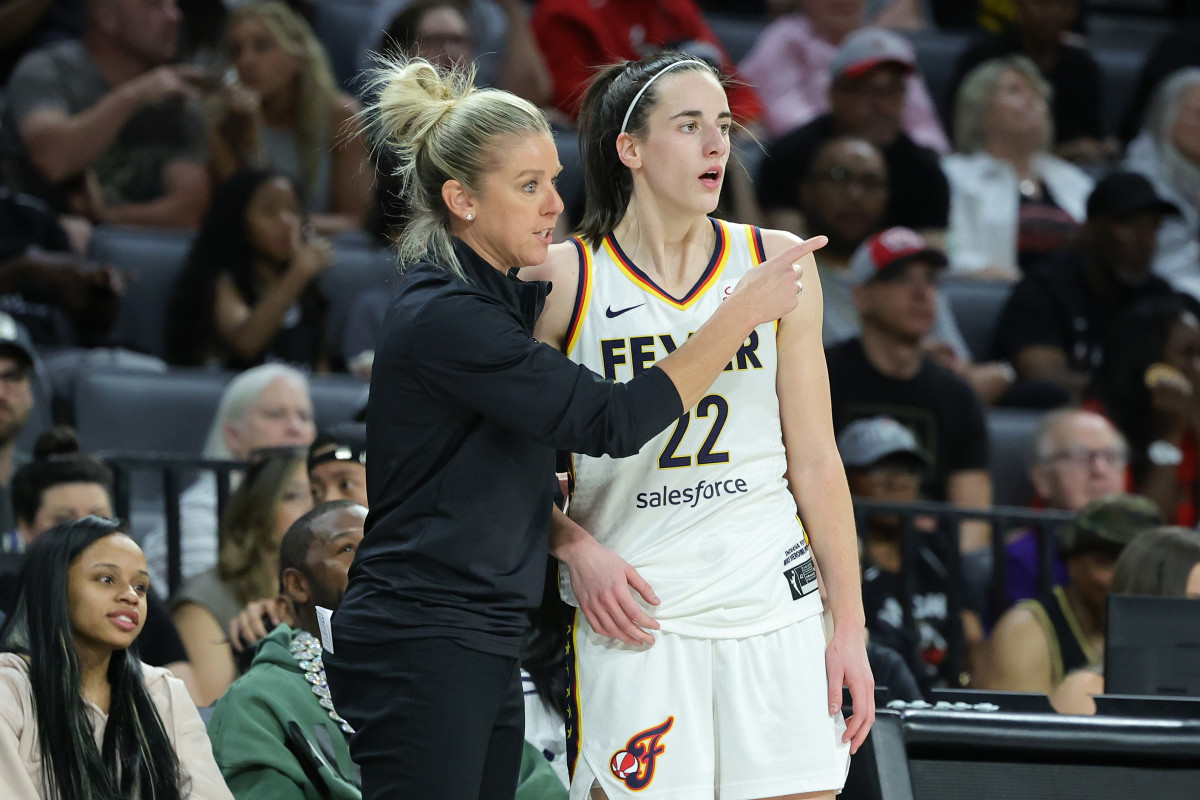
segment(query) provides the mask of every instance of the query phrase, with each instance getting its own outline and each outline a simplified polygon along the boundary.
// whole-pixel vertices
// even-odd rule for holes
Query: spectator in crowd
[[[938,275],[946,266],[945,256],[909,229],[892,228],[867,240],[845,276],[851,284],[861,323],[861,334],[827,349],[835,429],[840,431],[853,420],[886,412],[911,429],[931,457],[930,468],[922,484],[922,494],[930,499],[947,500],[966,507],[985,507],[990,504],[990,484],[985,473],[987,445],[981,406],[968,385],[954,373],[936,364],[923,348],[923,342],[934,326]],[[955,436],[944,435],[941,431],[957,431]]]
[[[234,378],[223,393],[203,449],[203,456],[208,459],[246,461],[255,450],[284,446],[308,447],[316,434],[308,382],[304,374],[284,365],[267,364],[249,370]],[[180,498],[181,578],[187,579],[214,566],[217,561],[217,479],[213,472],[205,472],[202,477],[182,492]],[[167,587],[168,560],[165,526],[159,526],[145,537],[144,544],[152,575],[159,586]]]
[[[116,522],[87,517],[58,527],[38,538],[27,553],[16,609],[0,633],[0,764],[4,764],[5,795],[16,800],[67,800],[108,797],[191,798],[195,800],[230,800],[231,796],[216,766],[202,721],[183,683],[164,669],[143,664],[131,648],[144,626],[149,583],[144,555]]]
[[[866,516],[863,538],[863,594],[868,630],[874,643],[885,645],[906,656],[915,676],[926,689],[936,684],[958,687],[961,675],[950,671],[956,666],[969,666],[971,659],[964,650],[965,663],[956,664],[949,647],[957,640],[972,649],[982,641],[982,627],[977,615],[964,609],[956,619],[954,609],[961,606],[962,590],[955,585],[947,565],[947,550],[956,543],[928,517],[903,523],[898,515],[873,513]],[[922,476],[930,460],[909,429],[890,417],[861,418],[847,425],[838,436],[838,448],[845,466],[851,494],[857,498],[889,503],[910,503],[919,500]],[[902,605],[902,570],[914,573],[911,623],[905,620]],[[903,545],[904,536],[914,537],[910,551]],[[910,552],[916,563],[904,563],[904,552]]]
[[[1077,512],[1086,505],[1103,496],[1124,490],[1128,451],[1125,439],[1106,417],[1087,409],[1067,408],[1047,413],[1040,422],[1034,440],[1034,452],[1029,473],[1039,504],[1048,509]],[[1007,538],[1006,583],[1009,601],[1013,603],[1039,595],[1040,556],[1039,536],[1050,537],[1046,544],[1051,553],[1051,571],[1048,585],[1061,586],[1067,582],[1067,569],[1058,547],[1058,539],[1052,530],[1025,528],[1009,534]]]
[[[111,493],[113,478],[107,466],[91,456],[81,453],[75,432],[67,426],[58,426],[43,433],[35,444],[33,460],[21,467],[13,477],[11,493],[17,528],[5,534],[1,551],[13,557],[0,559],[0,610],[11,613],[16,603],[16,579],[21,563],[21,555],[34,540],[53,527],[86,516],[114,518]],[[146,621],[138,642],[139,656],[148,664],[167,668],[194,693],[196,688],[194,674],[181,640],[158,593],[148,589]]]
[[[855,137],[835,137],[819,146],[811,168],[800,186],[801,210],[810,229],[821,232],[831,240],[822,251],[821,267],[824,308],[822,338],[826,348],[859,334],[861,326],[853,295],[854,282],[850,276],[862,272],[854,268],[852,258],[871,234],[880,230],[890,188],[885,163],[879,150],[865,140]],[[1012,381],[1011,366],[994,363],[974,364],[948,301],[940,291],[937,296],[936,324],[925,344],[942,365],[955,370],[970,382],[985,404],[991,404],[1008,389]],[[870,258],[863,248],[861,258]]]
[[[884,212],[884,225],[909,227],[926,232],[940,232],[946,228],[949,211],[949,189],[935,152],[918,144],[903,130],[903,115],[908,77],[916,68],[911,46],[897,35],[877,30],[849,37],[830,62],[829,111],[769,145],[756,182],[758,200],[771,227],[792,231],[815,230],[801,221],[799,187],[801,179],[808,174],[820,144],[841,134],[864,138],[882,151],[887,168],[891,190]]]
[[[63,39],[77,39],[84,34],[86,17],[83,0],[3,0],[0,4],[0,85],[6,84],[14,67],[25,53]]]
[[[1180,213],[1165,218],[1159,232],[1153,268],[1155,273],[1169,282],[1178,290],[1200,299],[1200,65],[1182,70],[1163,82],[1149,111],[1141,134],[1130,144],[1125,161],[1126,168],[1144,175],[1152,182],[1158,194],[1176,206]]]
[[[1053,97],[1052,124],[1045,147],[1054,150],[1061,158],[1080,163],[1101,163],[1116,155],[1117,140],[1106,136],[1101,126],[1102,80],[1098,65],[1086,48],[1071,41],[1069,35],[1076,23],[1080,8],[1080,0],[1013,0],[1016,16],[1012,24],[997,34],[986,34],[976,40],[958,59],[952,86],[958,87],[969,73],[985,62],[1000,58],[1025,56],[1046,87],[1044,95]]]
[[[1102,179],[1088,197],[1085,222],[1076,245],[1066,247],[1050,259],[1032,268],[1015,287],[997,321],[996,355],[1013,364],[1020,379],[1053,381],[1076,397],[1102,361],[1112,323],[1121,311],[1146,298],[1174,295],[1171,285],[1151,273],[1157,232],[1164,215],[1178,213],[1174,205],[1162,199],[1144,176],[1117,172]]]
[[[217,93],[210,114],[209,139],[214,176],[221,182],[248,167],[266,167],[282,173],[295,182],[314,227],[325,233],[364,228],[371,197],[372,173],[369,169],[365,141],[353,121],[360,108],[356,100],[338,90],[326,52],[307,22],[280,0],[242,4],[229,15],[226,34],[229,59],[237,73],[237,80]]]
[[[532,20],[536,40],[550,68],[553,82],[551,105],[574,120],[578,113],[585,89],[598,67],[622,60],[636,61],[662,50],[682,51],[713,64],[723,75],[737,80],[739,76],[713,31],[708,26],[694,0],[663,0],[649,4],[638,0],[602,0],[590,3],[579,3],[574,0],[542,0],[536,4]],[[736,122],[747,124],[756,121],[762,113],[762,103],[751,85],[735,83],[728,88],[729,105]]]
[[[363,533],[366,508],[346,500],[337,500],[319,505],[296,521],[283,537],[279,555],[279,583],[295,614],[296,624],[280,624],[259,645],[250,670],[232,685],[216,706],[208,729],[215,757],[235,797],[252,799],[264,792],[270,797],[336,798],[350,800],[361,797],[358,769],[351,760],[347,739],[354,731],[337,713],[327,692],[316,607],[337,610],[348,583],[348,572]],[[543,755],[526,743],[515,800],[565,800],[566,794]],[[305,744],[300,753],[319,752],[326,763],[314,758],[311,767],[296,748],[300,736]]]
[[[1197,488],[1200,460],[1197,455],[1200,435],[1200,324],[1193,308],[1180,296],[1144,300],[1127,311],[1113,324],[1109,348],[1088,392],[1092,405],[1107,415],[1128,439],[1130,447],[1130,470],[1133,489],[1157,502],[1167,520],[1190,527],[1200,521],[1200,492]]]
[[[945,268],[945,256],[914,233],[903,229],[889,229],[863,246],[869,257],[858,261],[858,271],[851,276],[862,327],[861,335],[826,350],[834,427],[838,433],[856,419],[886,414],[910,428],[932,462],[921,484],[921,496],[965,508],[988,508],[993,498],[987,467],[988,442],[982,407],[968,383],[948,368],[939,366],[922,345],[935,323],[938,272]],[[963,522],[959,544],[963,553],[980,562],[970,580],[986,581],[984,557],[990,536],[987,526],[977,521]]]
[[[52,210],[38,198],[0,187],[0,308],[23,324],[39,346],[92,345],[101,343],[116,319],[123,287],[122,277],[112,268],[91,263],[75,251],[68,233]]]
[[[301,451],[294,448],[275,448],[256,454],[244,480],[232,496],[222,521],[221,544],[217,565],[189,579],[171,598],[172,618],[179,631],[197,675],[202,697],[201,704],[206,706],[219,697],[238,675],[231,644],[225,636],[231,622],[248,602],[278,595],[278,557],[281,538],[293,522],[312,508]]]
[[[353,729],[335,712],[325,680],[316,606],[336,611],[348,582],[348,571],[362,537],[366,508],[344,500],[321,504],[296,520],[284,535],[278,553],[279,583],[295,614],[296,625],[281,624],[259,643],[251,668],[230,687],[217,704],[208,728],[215,758],[233,794],[239,798],[271,797],[340,798],[351,800],[361,797],[358,771],[351,758],[347,740]],[[314,769],[305,761],[309,751],[321,752],[326,763]],[[309,748],[297,749],[295,739],[302,736]]]
[[[366,479],[366,433],[364,423],[341,423],[319,434],[308,450],[308,479],[314,505],[345,500],[367,508]],[[229,640],[234,651],[240,653],[266,636],[271,628],[283,623],[294,624],[293,610],[285,592],[277,596],[251,601],[228,625]]]
[[[905,72],[906,89],[903,101],[903,128],[915,142],[943,154],[949,149],[949,144],[923,78],[916,70],[916,61],[911,44],[896,34],[878,28],[863,28],[865,0],[805,0],[803,14],[797,13],[778,18],[763,29],[751,50],[739,65],[740,72],[757,90],[764,106],[763,125],[770,137],[778,138],[828,112],[830,107],[831,66],[840,46],[863,47],[859,42],[866,42],[876,49],[880,61],[894,60]]]
[[[1074,523],[1062,531],[1061,549],[1067,568],[1067,584],[1053,588],[1050,594],[1018,603],[999,618],[987,647],[980,687],[995,690],[1051,693],[1072,670],[1101,663],[1106,627],[1106,602],[1113,576],[1114,565],[1122,550],[1140,533],[1164,522],[1160,511],[1152,501],[1135,495],[1113,494],[1092,502],[1080,511]]]
[[[180,17],[174,1],[108,0],[87,3],[88,25],[84,39],[59,42],[28,54],[17,66],[8,84],[8,98],[17,129],[33,167],[30,186],[53,200],[54,207],[99,222],[195,228],[209,200],[203,121],[198,109],[189,101],[197,95],[198,71],[168,64],[176,57]]]
[[[394,42],[398,49],[445,66],[456,55],[470,59],[475,66],[477,85],[506,89],[540,106],[550,103],[552,86],[550,74],[531,27],[526,4],[518,0],[378,0],[375,7],[371,32],[386,31],[382,45],[372,40],[364,43],[365,49],[385,52],[389,41]],[[359,66],[372,66],[364,60]]]
[[[1200,600],[1200,532],[1187,528],[1167,526],[1141,532],[1123,551],[1115,564],[1110,593]],[[1054,709],[1065,714],[1092,715],[1097,712],[1093,696],[1105,693],[1105,682],[1102,665],[1096,665],[1071,672],[1049,696]]]
[[[317,277],[333,263],[332,245],[324,238],[309,234],[304,227],[305,218],[294,183],[280,173],[248,169],[235,175],[218,188],[166,308],[166,356],[169,363],[187,366],[220,365],[229,369],[245,369],[267,361],[283,362],[314,371],[328,371],[324,325],[328,302],[317,285]]]
[[[367,507],[366,486],[366,434],[365,425],[361,423],[343,423],[319,434],[309,449],[307,466],[309,481],[314,503],[319,504],[335,500],[348,500]]]
[[[30,456],[17,447],[16,440],[30,418],[34,403],[33,378],[36,371],[37,355],[26,331],[7,313],[0,312],[0,531],[6,532],[14,529],[15,521],[9,489],[12,477],[19,467],[29,462]],[[8,539],[0,539],[0,551],[9,552]]]
[[[950,184],[951,198],[947,250],[956,273],[987,279],[1016,280],[1024,270],[1047,258],[1071,240],[1085,217],[1085,204],[1094,182],[1084,171],[1048,152],[1053,137],[1049,109],[1050,87],[1027,57],[1016,55],[988,61],[970,71],[959,88],[954,121],[957,153],[945,157],[941,163]]]

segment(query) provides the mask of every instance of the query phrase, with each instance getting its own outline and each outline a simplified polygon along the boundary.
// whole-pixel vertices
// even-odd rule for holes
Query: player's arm
[[[821,336],[823,296],[814,258],[810,255],[805,257],[803,287],[798,307],[780,320],[777,337],[779,354],[777,387],[789,485],[807,530],[826,585],[834,623],[834,635],[826,651],[831,711],[840,708],[842,683],[850,688],[855,712],[847,724],[847,736],[855,752],[874,722],[874,684],[866,654],[863,609],[856,533],[851,498],[833,430],[829,384]],[[767,257],[772,257],[797,241],[793,235],[777,231],[763,231]]]
[[[550,281],[553,286],[535,326],[535,338],[565,352],[567,330],[575,303],[578,289],[579,265],[578,251],[571,243],[561,243],[550,246],[546,262],[540,265],[522,268],[519,273],[522,280],[532,281],[537,280]]]

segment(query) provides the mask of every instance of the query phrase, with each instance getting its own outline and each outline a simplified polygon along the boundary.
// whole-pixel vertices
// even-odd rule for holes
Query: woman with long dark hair
[[[203,366],[215,363],[239,371],[271,359],[318,371],[326,370],[324,324],[327,302],[315,283],[318,275],[332,264],[332,248],[326,240],[305,233],[305,217],[294,182],[277,172],[246,169],[218,187],[168,303],[166,323],[166,360],[175,365]]]
[[[148,577],[144,555],[117,522],[87,516],[47,531],[30,546],[22,573],[17,607],[0,632],[0,768],[7,798],[19,800],[175,800],[183,798],[231,798],[213,758],[202,721],[184,685],[165,670],[142,664],[132,648],[145,620]]]

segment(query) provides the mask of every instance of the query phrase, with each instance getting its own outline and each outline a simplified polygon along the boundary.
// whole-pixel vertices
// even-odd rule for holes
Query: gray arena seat
[[[314,3],[315,31],[328,52],[335,77],[349,91],[356,93],[355,80],[358,74],[362,48],[374,13],[373,3],[368,0],[335,0],[331,2]]]
[[[726,14],[709,12],[704,15],[705,20],[718,38],[733,64],[740,62],[749,52],[767,23],[764,19],[752,15]]]
[[[936,31],[909,34],[909,37],[915,49],[918,67],[927,85],[931,97],[943,121],[947,121],[949,110],[952,104],[951,85],[955,72],[955,66],[959,57],[971,41],[971,35],[966,33],[944,32]]]
[[[1146,54],[1144,50],[1097,48],[1092,51],[1101,71],[1103,90],[1101,114],[1102,131],[1107,135],[1116,135],[1128,108],[1131,96],[1136,87]]]
[[[989,461],[988,470],[993,482],[993,503],[997,505],[1026,507],[1033,500],[1034,490],[1028,475],[1037,427],[1045,412],[1015,409],[991,408],[986,411],[986,422],[989,439]]]
[[[330,353],[336,354],[341,352],[341,341],[348,313],[355,299],[362,293],[370,289],[391,287],[397,275],[396,259],[391,250],[371,246],[367,247],[354,246],[338,248],[335,264],[319,276],[320,288],[330,302],[326,326],[326,336]]]
[[[942,280],[939,287],[953,310],[955,319],[975,361],[985,361],[992,357],[994,331],[1000,314],[1014,284],[1001,281],[987,281],[968,278],[947,277]]]
[[[111,332],[113,344],[161,357],[163,353],[163,336],[166,304],[186,258],[192,237],[191,232],[102,225],[94,231],[89,247],[89,256],[99,263],[110,264],[127,275],[126,292],[122,300],[117,320]]]

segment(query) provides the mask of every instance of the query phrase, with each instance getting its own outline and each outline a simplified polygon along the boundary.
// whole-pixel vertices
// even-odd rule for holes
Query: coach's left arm
[[[874,723],[874,683],[866,653],[860,570],[852,504],[846,478],[833,431],[829,383],[821,337],[823,297],[815,261],[811,255],[805,257],[802,293],[798,307],[780,321],[778,329],[778,369],[777,384],[788,481],[825,582],[834,621],[834,634],[826,653],[831,714],[841,708],[842,685],[849,687],[854,707],[854,715],[847,721],[846,740],[851,742],[852,753],[856,751]],[[782,231],[763,231],[768,258],[793,244],[797,238]]]

